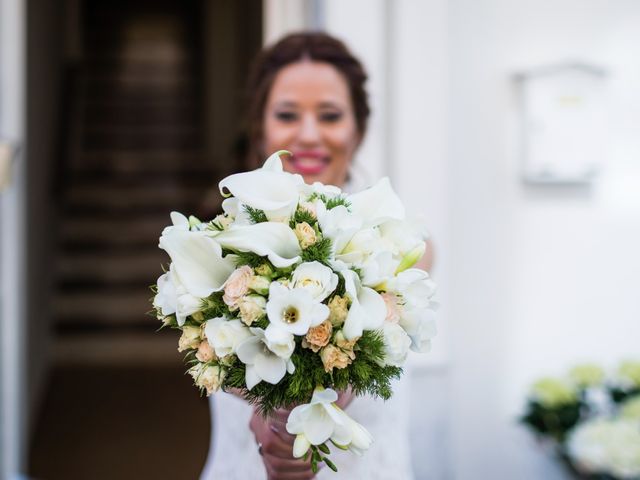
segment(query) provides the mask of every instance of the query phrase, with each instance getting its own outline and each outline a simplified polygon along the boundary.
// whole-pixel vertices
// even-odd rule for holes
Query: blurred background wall
[[[18,171],[12,189],[2,192],[3,343],[16,318],[23,318],[30,334],[21,354],[3,347],[3,409],[14,416],[17,410],[29,418],[41,444],[32,446],[31,472],[46,472],[51,464],[35,463],[46,443],[41,439],[60,431],[51,423],[37,426],[43,410],[63,400],[54,396],[65,390],[73,394],[74,378],[122,388],[141,386],[138,360],[167,369],[180,361],[173,353],[175,339],[153,334],[153,320],[122,314],[120,306],[138,312],[146,300],[143,293],[118,298],[117,279],[106,265],[92,285],[110,289],[103,311],[114,311],[117,327],[109,319],[84,323],[56,320],[55,298],[47,308],[47,293],[55,294],[56,252],[45,253],[59,243],[46,242],[45,212],[53,208],[48,221],[59,224],[60,209],[43,198],[47,175],[37,176],[62,158],[66,136],[56,133],[56,123],[69,121],[66,98],[77,106],[80,101],[103,103],[89,109],[95,122],[79,139],[86,149],[120,145],[120,151],[76,152],[100,167],[97,173],[68,178],[57,199],[79,194],[84,209],[70,210],[95,218],[98,206],[107,214],[103,222],[131,221],[129,230],[149,254],[129,256],[135,275],[126,281],[140,291],[152,281],[159,257],[153,243],[167,210],[179,203],[196,208],[181,187],[196,188],[189,175],[195,171],[213,178],[238,167],[230,161],[246,64],[260,45],[296,28],[324,28],[345,40],[368,66],[373,110],[371,129],[357,161],[357,177],[363,184],[387,173],[401,193],[428,220],[437,256],[433,273],[440,289],[439,336],[433,353],[412,363],[411,373],[415,381],[412,437],[418,479],[563,478],[565,475],[516,422],[528,386],[536,376],[555,373],[585,359],[612,365],[621,358],[640,355],[640,4],[634,0],[268,0],[247,2],[214,1],[201,3],[196,18],[196,111],[174,105],[155,114],[166,123],[131,133],[141,114],[122,104],[123,97],[152,101],[138,96],[142,75],[137,64],[114,86],[102,77],[83,85],[95,93],[72,101],[56,87],[68,75],[62,66],[76,65],[84,50],[72,47],[83,34],[94,40],[80,47],[100,48],[133,45],[122,38],[143,40],[123,57],[149,57],[149,33],[110,37],[94,30],[82,33],[92,18],[104,25],[118,20],[110,6],[92,1],[58,3],[63,11],[32,1],[23,19],[28,39],[26,174]],[[568,62],[590,63],[606,71],[608,144],[599,173],[590,184],[525,184],[522,177],[520,107],[514,75]],[[131,203],[116,201],[135,191],[140,171],[129,167],[154,162],[157,199],[153,212],[138,202],[138,217],[133,216]],[[198,117],[205,133],[164,135],[159,148],[147,131]],[[105,176],[111,178],[111,205],[92,205],[69,179],[103,188]],[[29,232],[29,266],[10,270],[20,232],[5,227],[20,224],[27,233],[26,224],[38,224]],[[151,87],[156,93],[184,95],[185,70],[167,71]],[[28,382],[23,384],[28,402],[17,406],[12,392],[16,359],[28,352]],[[193,392],[187,381],[170,389],[183,392],[196,412],[192,427],[206,443],[206,406],[189,396]],[[32,288],[50,281],[53,290],[38,290],[39,301],[27,303],[10,280],[26,276]],[[19,91],[15,68],[7,70],[6,56],[1,56],[0,85],[5,97]],[[20,134],[20,112],[2,102],[3,135]],[[143,428],[154,435],[176,435],[174,419],[164,416],[159,430],[150,430],[163,412],[143,418]],[[144,391],[128,394],[150,401],[165,392],[168,374],[143,384]],[[175,3],[130,2],[135,13],[175,14]],[[100,405],[114,420],[119,415],[109,410],[128,403],[127,394],[112,393],[115,402]],[[26,194],[31,206],[23,225],[15,214]],[[120,115],[105,109],[105,98],[111,95],[120,102]],[[100,132],[105,117],[118,119],[126,124]],[[3,424],[4,439],[15,440],[16,423]],[[27,464],[27,444],[10,454]],[[78,33],[60,47],[61,30]],[[16,12],[16,2],[1,0],[2,10]],[[4,21],[3,37],[19,34]],[[66,52],[66,63],[55,65],[56,52]],[[207,198],[207,186],[197,182],[199,198]],[[66,303],[70,311],[83,311],[83,303]],[[96,410],[83,410],[87,423],[97,416]],[[115,52],[93,52],[95,60]],[[91,403],[109,397],[103,390]],[[65,431],[68,440],[83,431]]]

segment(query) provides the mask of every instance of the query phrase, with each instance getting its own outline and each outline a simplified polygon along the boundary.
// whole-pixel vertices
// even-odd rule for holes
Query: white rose
[[[193,326],[185,326],[182,330],[182,334],[179,340],[179,346],[178,351],[181,352],[185,350],[190,349],[198,348],[201,340],[200,335],[200,328]]]
[[[293,288],[302,288],[308,291],[316,301],[322,301],[328,297],[335,289],[338,283],[338,276],[328,267],[316,261],[300,264],[292,274],[292,284]]]
[[[204,328],[205,335],[209,343],[213,347],[217,357],[222,357],[236,353],[237,348],[241,341],[251,336],[249,329],[238,319],[230,320],[223,317],[217,317],[206,322]]]
[[[259,295],[247,295],[240,300],[239,304],[239,313],[242,320],[248,327],[255,321],[263,317],[266,313],[266,299]]]
[[[388,322],[384,322],[382,329],[385,347],[385,352],[384,365],[402,366],[405,363],[412,341],[402,327],[397,324]]]

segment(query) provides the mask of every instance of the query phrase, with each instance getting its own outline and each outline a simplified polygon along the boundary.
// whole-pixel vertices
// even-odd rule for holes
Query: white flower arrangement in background
[[[357,395],[368,394],[386,399],[392,395],[390,381],[400,376],[409,351],[428,352],[436,332],[433,312],[435,285],[426,272],[412,268],[426,250],[426,233],[421,223],[406,216],[404,207],[386,177],[365,191],[348,196],[335,186],[305,183],[301,177],[283,171],[280,155],[289,153],[281,151],[270,156],[261,169],[229,176],[220,182],[224,213],[207,223],[175,212],[171,214],[172,225],[164,228],[158,244],[172,258],[168,269],[157,281],[153,306],[163,325],[180,330],[179,351],[183,351],[195,384],[209,395],[220,389],[238,389],[266,415],[279,408],[293,408],[286,429],[296,436],[294,456],[309,458],[315,470],[322,461],[335,471],[336,467],[329,458],[329,444],[361,455],[374,442],[370,434],[336,405],[337,391],[350,389]]]
[[[537,436],[551,442],[561,459],[565,460],[574,471],[585,477],[632,480],[640,479],[640,362],[628,360],[621,363],[614,373],[608,376],[605,370],[594,364],[575,365],[564,378],[544,378],[535,382],[531,388],[526,412],[521,419]]]

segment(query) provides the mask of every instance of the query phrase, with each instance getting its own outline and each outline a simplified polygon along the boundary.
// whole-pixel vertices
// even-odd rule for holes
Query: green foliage
[[[317,261],[326,265],[329,265],[329,261],[331,253],[332,245],[330,238],[324,238],[302,250],[301,258],[303,262],[308,262]]]
[[[291,219],[289,224],[290,228],[294,229],[297,223],[306,223],[312,226],[317,222],[316,217],[310,212],[306,210],[298,208]]]
[[[223,302],[223,291],[219,292],[215,292],[202,301],[201,311],[204,318],[208,319],[225,316],[230,316],[230,312],[227,305]]]
[[[248,205],[244,205],[244,209],[253,224],[260,223],[268,221],[267,217],[264,211],[259,209],[256,209]]]
[[[295,366],[294,374],[287,374],[276,386],[263,381],[259,383],[250,391],[246,389],[245,376],[245,365],[235,358],[224,383],[224,388],[239,388],[250,403],[257,406],[260,413],[266,416],[276,409],[309,402],[315,389],[319,385],[337,390],[346,390],[349,386],[357,396],[368,394],[385,399],[391,398],[392,392],[390,384],[392,379],[401,377],[402,368],[391,366],[381,366],[377,363],[384,357],[384,342],[379,332],[365,331],[354,349],[357,358],[345,369],[334,369],[332,373],[325,372],[320,355],[300,346],[301,338],[296,338],[297,347],[291,359]]]
[[[272,266],[266,257],[261,256],[253,252],[239,252],[235,253],[235,260],[237,267],[246,265],[252,267],[250,268],[255,268],[266,263]]]
[[[324,203],[328,210],[330,210],[336,207],[341,205],[346,207],[347,209],[350,208],[350,204],[347,199],[343,195],[339,195],[334,197],[327,197],[327,195],[323,194],[314,193],[309,197],[309,201],[312,201],[316,199],[320,199]]]
[[[553,408],[545,407],[533,400],[529,400],[526,414],[519,418],[521,422],[529,426],[537,433],[543,435],[549,435],[559,442],[563,442],[568,432],[579,422],[582,410],[585,406],[582,401],[569,404],[564,404]]]

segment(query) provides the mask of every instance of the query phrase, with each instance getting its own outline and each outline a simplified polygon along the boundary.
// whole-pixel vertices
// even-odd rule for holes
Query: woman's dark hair
[[[365,135],[370,110],[367,93],[364,86],[367,79],[367,75],[361,63],[348,49],[343,42],[325,33],[317,32],[301,32],[287,35],[271,46],[262,50],[254,62],[250,73],[247,91],[248,97],[247,122],[245,132],[248,145],[245,160],[250,168],[254,168],[264,159],[262,150],[264,112],[268,96],[275,79],[280,70],[290,64],[306,59],[330,64],[342,74],[348,85],[357,128],[361,138]]]

